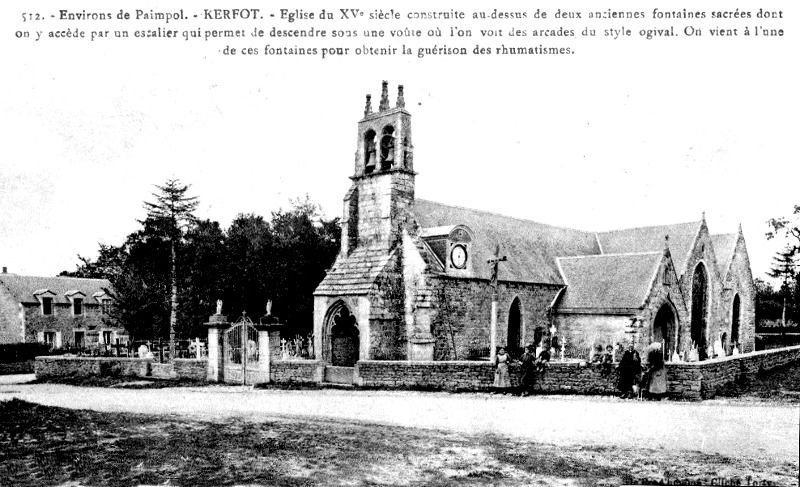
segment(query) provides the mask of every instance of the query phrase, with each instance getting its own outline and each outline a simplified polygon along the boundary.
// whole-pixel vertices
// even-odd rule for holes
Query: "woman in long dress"
[[[521,365],[522,375],[520,383],[521,383],[521,396],[527,396],[533,393],[535,372],[535,362],[536,358],[534,354],[534,346],[530,344],[526,346],[525,352],[520,359]]]
[[[495,372],[494,387],[497,389],[501,389],[504,393],[511,385],[508,364],[509,358],[505,349],[501,347],[498,351],[495,362],[496,367]]]
[[[631,343],[628,348],[623,354],[617,367],[619,372],[618,387],[621,393],[621,398],[629,398],[634,397],[633,387],[638,381],[638,377],[641,372],[641,360],[638,352],[634,349],[634,345]]]
[[[648,390],[650,397],[658,399],[667,392],[667,386],[666,371],[664,363],[663,354],[661,343],[654,343],[649,347],[648,354]]]

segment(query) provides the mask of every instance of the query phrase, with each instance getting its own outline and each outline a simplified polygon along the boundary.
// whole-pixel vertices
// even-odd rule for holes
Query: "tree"
[[[216,300],[222,298],[225,287],[223,279],[227,269],[225,243],[225,235],[218,222],[209,220],[199,220],[185,233],[183,251],[179,257],[180,268],[184,270],[180,273],[179,315],[177,333],[183,337],[195,337],[203,334],[202,325],[214,309]]]
[[[776,253],[774,257],[772,266],[768,272],[768,276],[781,280],[781,292],[785,295],[791,295],[791,291],[795,282],[796,274],[795,250],[791,245],[784,250]]]
[[[340,248],[340,240],[341,234],[338,219],[326,220],[321,217],[319,207],[306,198],[291,200],[292,208],[288,211],[280,210],[272,214],[271,226],[273,237],[273,266],[269,269],[276,305],[276,314],[285,318],[290,332],[303,333],[310,331],[313,320],[313,291],[325,276],[325,272],[332,264]]]
[[[197,336],[218,299],[223,299],[227,313],[232,317],[245,310],[252,318],[262,316],[268,298],[276,301],[275,312],[287,326],[287,334],[310,332],[313,315],[313,292],[334,260],[339,250],[340,227],[337,219],[327,220],[320,216],[318,207],[307,199],[292,201],[292,209],[274,212],[271,221],[254,214],[239,214],[225,232],[216,221],[195,219],[196,198],[185,197],[188,187],[169,180],[156,195],[156,203],[146,203],[148,214],[138,230],[130,234],[120,246],[101,245],[97,260],[82,257],[76,270],[62,275],[105,278],[111,281],[114,303],[112,318],[138,340],[163,337],[169,332],[172,343],[176,334],[183,337]]]
[[[275,297],[272,276],[269,269],[274,267],[273,237],[270,225],[262,216],[251,214],[239,214],[233,221],[227,232],[225,243],[226,265],[224,281],[225,285],[224,301],[229,313],[236,314],[245,311],[252,317],[258,317],[263,313],[268,299]]]
[[[170,244],[170,307],[169,332],[170,348],[174,357],[175,345],[175,332],[178,316],[178,247],[189,228],[197,222],[194,213],[198,205],[198,197],[187,197],[188,185],[183,185],[177,180],[170,179],[162,186],[155,185],[159,192],[152,195],[156,198],[155,202],[144,202],[144,206],[147,211],[148,219],[161,224],[163,238]]]
[[[788,217],[771,218],[766,222],[771,228],[766,234],[768,240],[773,238],[782,237],[787,240],[786,248],[783,252],[779,252],[776,261],[782,283],[781,290],[785,297],[790,297],[794,303],[792,315],[796,323],[799,318],[797,306],[800,302],[800,275],[793,260],[800,254],[800,205],[794,205],[792,216]],[[772,275],[772,270],[776,270],[775,263],[770,273],[770,277],[779,277]],[[791,258],[792,264],[788,264]]]
[[[792,218],[781,217],[768,219],[767,223],[772,229],[766,233],[767,239],[772,239],[781,236],[787,238],[790,242],[786,248],[791,248],[794,254],[800,253],[800,205],[795,205]]]

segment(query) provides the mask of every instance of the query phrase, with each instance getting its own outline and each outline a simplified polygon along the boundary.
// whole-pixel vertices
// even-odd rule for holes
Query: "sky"
[[[774,38],[635,38],[639,28],[662,28],[663,21],[639,20],[632,39],[580,38],[570,42],[576,53],[562,56],[344,56],[338,57],[222,56],[224,46],[306,45],[284,39],[201,40],[105,39],[17,39],[16,31],[54,30],[77,26],[91,32],[96,25],[46,19],[35,24],[21,22],[22,11],[58,14],[58,9],[109,11],[103,2],[38,2],[36,10],[17,0],[0,5],[0,54],[4,65],[0,154],[0,265],[17,274],[53,275],[78,265],[77,255],[95,257],[99,243],[118,244],[136,228],[157,185],[172,177],[191,185],[190,194],[200,197],[197,216],[217,220],[225,228],[239,212],[266,215],[307,194],[329,218],[340,216],[353,169],[357,123],[363,114],[365,95],[371,93],[376,108],[382,80],[389,81],[392,104],[398,84],[404,84],[406,105],[412,117],[417,197],[496,212],[570,228],[601,230],[695,221],[705,213],[711,233],[731,233],[743,226],[755,278],[763,276],[783,242],[766,241],[767,219],[789,214],[798,200],[797,114],[799,110],[795,11],[776,1],[757,5],[784,11],[786,35]],[[466,21],[416,24],[406,21],[369,24],[375,27],[443,25],[472,29],[473,38],[317,40],[318,45],[359,47],[363,45],[468,46],[521,42],[512,38],[491,41],[480,38],[479,25]],[[290,23],[268,18],[240,23],[233,27],[356,29],[347,21]],[[229,27],[226,23],[192,20],[169,26],[177,31]],[[524,28],[564,26],[579,30],[585,21],[527,21],[515,25]],[[173,10],[191,4],[142,2],[129,8]],[[519,1],[491,5],[509,11],[534,10]],[[320,2],[293,2],[294,7],[315,13],[325,6]],[[651,11],[640,3],[617,1],[614,8]],[[406,2],[402,10],[431,10],[425,2]],[[537,8],[554,12],[559,4],[543,1]],[[352,6],[374,11],[373,3],[353,2]],[[132,29],[149,28],[147,22],[125,24]],[[508,29],[513,22],[484,25]],[[755,19],[747,25],[777,25]],[[549,38],[525,43],[559,43]],[[604,28],[626,23],[606,21]],[[589,3],[572,2],[576,9]]]

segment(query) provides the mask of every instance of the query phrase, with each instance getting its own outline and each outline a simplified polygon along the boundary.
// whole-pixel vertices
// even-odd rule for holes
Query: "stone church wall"
[[[714,248],[707,228],[704,223],[701,227],[698,240],[695,244],[688,259],[684,273],[680,281],[681,290],[686,300],[688,322],[682,325],[681,338],[681,345],[691,346],[691,320],[693,303],[692,298],[692,290],[694,271],[701,262],[705,266],[708,282],[708,298],[706,328],[706,339],[711,345],[722,331],[723,313],[721,309],[721,301],[723,289]]]
[[[734,296],[738,295],[740,299],[740,311],[739,334],[740,351],[747,352],[755,350],[755,297],[756,293],[753,281],[744,241],[741,237],[737,243],[730,269],[725,278],[724,285],[726,289],[723,293],[721,309],[723,331],[725,331],[730,338]]]
[[[555,315],[554,321],[559,336],[566,338],[565,357],[589,360],[590,350],[599,343],[604,349],[607,344],[626,344],[630,342],[630,335],[624,332],[630,328],[631,322],[631,316],[621,315],[579,314]]]
[[[433,323],[432,329],[436,342],[433,357],[438,360],[466,359],[488,356],[490,339],[491,303],[492,290],[488,281],[475,279],[454,279],[442,277],[436,279],[433,284],[435,297],[438,307],[438,313]],[[509,312],[514,298],[519,298],[521,305],[521,344],[532,343],[536,327],[546,331],[550,326],[547,310],[560,288],[556,285],[530,284],[507,282],[500,282],[498,288],[497,346],[507,346]],[[452,347],[455,340],[455,351]]]

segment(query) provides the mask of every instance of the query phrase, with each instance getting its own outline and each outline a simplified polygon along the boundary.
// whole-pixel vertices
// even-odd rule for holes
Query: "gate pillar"
[[[209,322],[205,323],[208,328],[208,349],[207,372],[207,380],[215,382],[222,382],[224,379],[224,352],[223,343],[225,330],[230,327],[227,317],[218,313],[209,317]]]
[[[260,324],[255,326],[258,332],[259,362],[259,376],[261,381],[266,382],[271,382],[271,366],[273,361],[280,356],[280,334],[279,325],[275,324],[271,325]]]
[[[272,363],[281,357],[281,328],[284,326],[279,323],[279,319],[271,314],[271,301],[267,308],[267,314],[260,319],[260,324],[256,325],[259,335],[259,351],[261,359],[260,366],[260,371],[267,382],[272,382]]]

